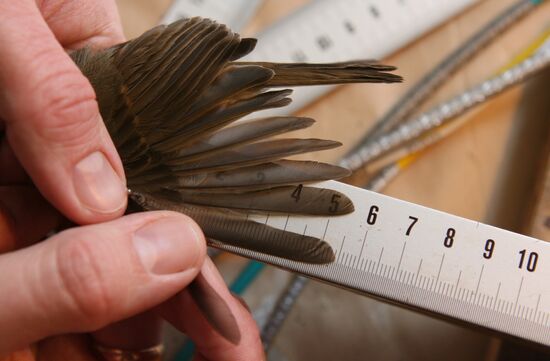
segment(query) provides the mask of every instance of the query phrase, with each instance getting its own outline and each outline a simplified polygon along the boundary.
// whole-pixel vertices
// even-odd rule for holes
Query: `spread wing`
[[[362,82],[398,82],[402,78],[388,72],[395,68],[367,61],[326,64],[287,64],[235,61],[254,49],[256,39],[242,39],[225,26],[207,19],[193,18],[154,28],[138,38],[103,51],[84,49],[72,54],[74,60],[89,78],[96,91],[102,115],[123,161],[129,187],[142,207],[146,209],[173,209],[194,217],[208,236],[220,241],[279,256],[315,263],[330,262],[334,257],[329,245],[321,240],[275,229],[246,219],[243,211],[292,213],[329,216],[353,212],[353,204],[346,196],[335,191],[307,185],[313,182],[348,176],[348,170],[314,161],[295,161],[282,159],[288,156],[334,148],[341,143],[317,139],[271,138],[275,136],[311,126],[314,120],[297,117],[274,117],[233,124],[238,119],[259,110],[284,106],[290,103],[288,86]],[[339,200],[339,207],[334,207],[334,198]]]

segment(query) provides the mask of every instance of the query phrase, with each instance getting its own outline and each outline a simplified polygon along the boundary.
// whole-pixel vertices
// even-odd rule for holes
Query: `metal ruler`
[[[337,286],[403,306],[528,340],[550,347],[550,243],[483,224],[337,182],[322,182],[323,187],[335,189],[352,198],[357,209],[351,214],[327,219],[276,214],[265,216],[250,214],[250,219],[278,228],[325,239],[336,252],[336,262],[325,265],[311,265],[284,259],[214,242],[214,246],[246,257],[256,259]]]
[[[478,0],[454,0],[450,1],[430,0],[347,0],[343,1],[323,0],[316,0],[298,10],[258,35],[258,46],[245,60],[308,62],[328,62],[367,58],[381,59],[389,55],[461,11]],[[295,89],[292,97],[293,101],[288,107],[266,111],[262,114],[286,114],[294,112],[331,89],[330,85]]]

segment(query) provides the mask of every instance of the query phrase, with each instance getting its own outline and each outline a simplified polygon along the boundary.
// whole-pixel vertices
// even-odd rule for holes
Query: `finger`
[[[0,94],[0,116],[5,120],[7,138],[17,158],[44,196],[67,217],[78,223],[91,223],[108,220],[121,215],[125,209],[127,198],[122,165],[99,113],[94,91],[90,84],[65,52],[41,16],[33,0],[23,0],[15,2],[0,2],[0,88],[6,90]]]
[[[93,1],[83,0],[50,0],[48,1],[42,1],[39,5],[39,10],[60,43],[66,48],[74,49],[92,45],[101,48],[107,47],[125,41],[120,19],[115,1],[111,0],[97,0]]]
[[[206,248],[204,238],[198,226],[189,218],[180,214],[168,212],[150,212],[130,215],[111,222],[67,230],[43,242],[22,250],[0,255],[0,294],[10,296],[0,298],[0,317],[2,324],[0,331],[0,354],[51,335],[75,332],[89,332],[142,312],[164,301],[186,286],[198,273],[205,257]]]
[[[30,245],[44,238],[46,234],[59,226],[62,219],[61,215],[48,203],[44,199],[40,194],[32,185],[27,186],[0,186],[0,253]]]
[[[248,310],[229,292],[221,276],[210,259],[207,258],[198,277],[189,288],[182,291],[160,307],[160,311],[164,318],[178,329],[184,332],[195,342],[198,354],[208,360],[224,361],[237,360],[264,360],[265,358],[258,330],[255,322]]]

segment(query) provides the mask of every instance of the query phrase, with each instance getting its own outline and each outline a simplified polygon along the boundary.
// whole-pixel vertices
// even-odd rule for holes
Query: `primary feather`
[[[281,159],[291,155],[333,148],[341,143],[316,139],[270,139],[272,136],[311,126],[314,120],[297,117],[272,117],[231,125],[238,119],[259,110],[284,106],[290,103],[290,89],[275,90],[269,89],[292,86],[365,82],[399,82],[401,77],[387,72],[395,69],[372,61],[358,61],[327,64],[290,64],[235,61],[254,50],[256,39],[242,39],[225,26],[207,19],[193,18],[154,28],[135,39],[104,50],[81,49],[71,55],[95,88],[101,113],[123,162],[132,198],[144,209],[169,209],[184,213],[194,218],[204,230],[206,236],[219,241],[278,256],[310,263],[325,263],[334,260],[334,252],[324,240],[277,229],[249,220],[246,212],[277,212],[332,216],[353,212],[353,203],[345,195],[332,190],[308,186],[303,184],[347,176],[349,171],[332,165],[309,161],[293,161]]]

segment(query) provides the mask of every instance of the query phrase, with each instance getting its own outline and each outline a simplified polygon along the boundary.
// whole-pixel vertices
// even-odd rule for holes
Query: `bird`
[[[279,229],[249,219],[249,214],[283,213],[316,216],[335,216],[354,212],[353,202],[345,195],[337,191],[311,185],[316,182],[342,178],[350,175],[347,169],[311,160],[305,161],[284,159],[293,155],[331,149],[340,146],[339,142],[320,139],[281,138],[276,136],[314,125],[314,119],[294,116],[274,116],[242,121],[238,120],[260,110],[283,107],[290,103],[291,87],[314,85],[355,83],[393,83],[402,81],[401,77],[391,72],[397,68],[370,60],[329,63],[284,63],[245,61],[239,60],[254,50],[257,40],[253,38],[242,38],[225,25],[206,18],[194,17],[155,27],[135,39],[104,49],[83,48],[72,52],[70,56],[90,82],[95,90],[100,112],[124,165],[131,204],[141,210],[170,210],[183,213],[196,220],[208,239],[295,261],[314,264],[325,264],[335,261],[334,251],[326,240]]]

